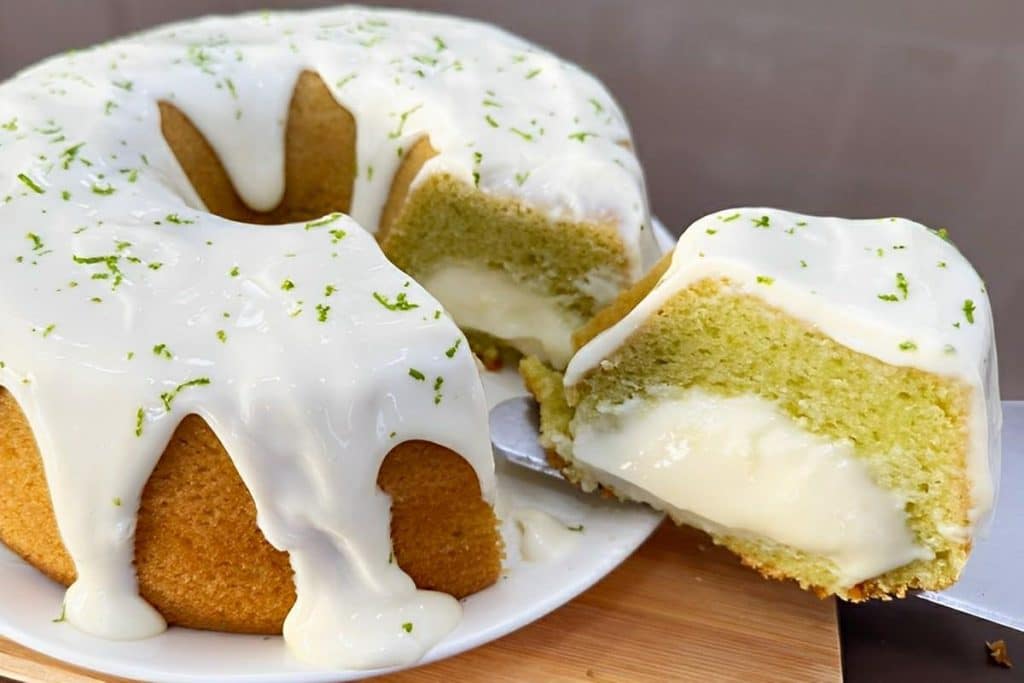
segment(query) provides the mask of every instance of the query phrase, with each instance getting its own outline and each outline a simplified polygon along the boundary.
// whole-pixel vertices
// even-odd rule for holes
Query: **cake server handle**
[[[505,400],[497,405],[491,410],[489,419],[492,445],[495,454],[516,465],[554,477],[563,478],[560,472],[549,465],[544,448],[539,444],[539,406],[532,398],[523,396]]]

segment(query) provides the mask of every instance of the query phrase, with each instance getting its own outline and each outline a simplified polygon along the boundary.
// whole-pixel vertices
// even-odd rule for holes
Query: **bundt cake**
[[[814,217],[770,209],[742,208],[711,214],[688,227],[673,254],[576,335],[580,347],[563,376],[533,357],[523,360],[521,371],[542,405],[543,443],[566,476],[588,490],[602,487],[621,497],[646,502],[669,513],[678,523],[700,527],[766,576],[792,579],[822,595],[834,594],[849,600],[904,595],[909,588],[940,589],[954,583],[968,558],[973,532],[991,510],[998,471],[1000,411],[992,317],[983,282],[944,234],[905,219],[850,220]]]
[[[460,609],[454,599],[490,585],[500,574],[502,546],[491,504],[495,483],[480,377],[461,325],[487,344],[517,347],[562,368],[570,356],[572,330],[642,275],[655,253],[641,175],[623,116],[607,91],[585,72],[493,27],[470,21],[401,11],[343,8],[301,13],[266,13],[182,23],[47,60],[0,86],[0,246],[11,258],[0,279],[0,541],[68,588],[63,619],[88,632],[110,638],[140,638],[160,632],[168,624],[283,635],[302,658],[335,667],[372,667],[413,661],[454,626]]]

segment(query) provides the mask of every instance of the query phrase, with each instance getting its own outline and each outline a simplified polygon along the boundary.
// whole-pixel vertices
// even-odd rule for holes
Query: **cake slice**
[[[642,501],[667,512],[677,523],[700,527],[767,577],[796,580],[802,587],[852,600],[903,595],[910,589],[942,589],[957,579],[968,558],[974,532],[992,508],[998,469],[1000,410],[991,312],[982,280],[944,235],[905,219],[843,220],[759,208],[722,211],[697,221],[684,233],[673,255],[576,335],[580,347],[563,376],[531,357],[520,368],[542,407],[542,441],[567,477],[588,490],[604,488],[621,498]]]

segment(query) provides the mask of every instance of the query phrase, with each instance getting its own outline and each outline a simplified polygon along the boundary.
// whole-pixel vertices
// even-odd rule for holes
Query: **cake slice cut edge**
[[[979,424],[998,422],[997,416],[979,416],[979,387],[949,374],[889,363],[842,344],[811,323],[767,302],[748,285],[724,275],[694,278],[627,323],[622,320],[664,280],[669,258],[575,335],[583,345],[615,325],[621,342],[610,352],[590,356],[585,373],[569,367],[570,381],[535,358],[525,358],[519,368],[529,389],[541,405],[541,442],[565,476],[585,490],[599,490],[619,498],[644,502],[668,513],[677,523],[699,527],[766,577],[792,580],[823,597],[833,594],[848,601],[900,597],[915,589],[941,590],[956,581],[968,558],[975,524],[985,513],[974,499],[970,455]],[[795,472],[788,487],[795,496],[814,494],[815,482],[827,481],[834,488],[818,491],[818,511],[874,514],[878,529],[861,528],[860,547],[842,551],[842,523],[803,523],[804,541],[818,529],[826,529],[809,543],[794,543],[765,532],[763,520],[786,506],[755,487],[720,485],[713,495],[705,495],[698,477],[679,506],[652,492],[672,477],[665,467],[639,486],[613,467],[637,467],[636,445],[622,445],[623,413],[650,415],[653,409],[674,402],[682,406],[679,419],[699,426],[684,442],[708,440],[706,424],[717,415],[743,416],[735,429],[720,429],[718,437],[756,455],[753,471],[770,474],[773,458]],[[599,462],[579,454],[580,438],[590,432],[590,445],[620,438],[621,458]],[[760,495],[739,501],[728,510],[742,525],[723,524],[686,504],[707,505],[746,493]],[[796,438],[797,451],[818,454],[801,460],[763,448],[763,443]],[[728,458],[706,446],[704,452],[685,456],[710,462],[717,472]],[[748,417],[760,431],[755,440],[742,430]],[[656,440],[640,429],[645,449]],[[693,411],[711,410],[703,421],[693,418]],[[750,508],[768,500],[770,513]]]

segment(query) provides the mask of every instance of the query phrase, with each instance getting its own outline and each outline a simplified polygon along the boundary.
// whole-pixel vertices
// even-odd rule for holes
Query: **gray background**
[[[647,172],[654,212],[677,231],[705,213],[732,205],[773,205],[807,212],[855,216],[903,215],[948,230],[987,280],[997,318],[1004,398],[1024,398],[1024,366],[1015,358],[1024,343],[1024,264],[1024,204],[1019,202],[1024,161],[1024,0],[503,0],[394,0],[391,4],[448,11],[496,22],[585,66],[607,83],[630,117]],[[1005,638],[1018,661],[1024,654],[1024,635],[911,598],[891,604],[839,605],[845,671],[848,680],[1021,681],[1021,669],[1002,670],[986,665],[984,641]],[[172,19],[251,8],[313,5],[317,3],[262,0],[93,1],[0,0],[0,79],[45,56]]]
[[[390,4],[439,9],[496,22],[585,66],[605,81],[629,114],[647,173],[654,212],[677,232],[704,213],[734,205],[771,205],[807,212],[859,217],[902,215],[948,231],[986,279],[996,315],[1004,398],[1024,398],[1024,365],[1014,357],[1024,344],[1024,266],[1024,206],[1019,202],[1024,162],[1024,3],[1019,0],[874,0],[857,2],[809,0],[530,0],[491,2],[465,0],[396,0]],[[318,4],[279,0],[180,0],[160,3],[123,0],[80,2],[0,0],[0,79],[53,52],[89,44],[160,22],[206,13]]]

